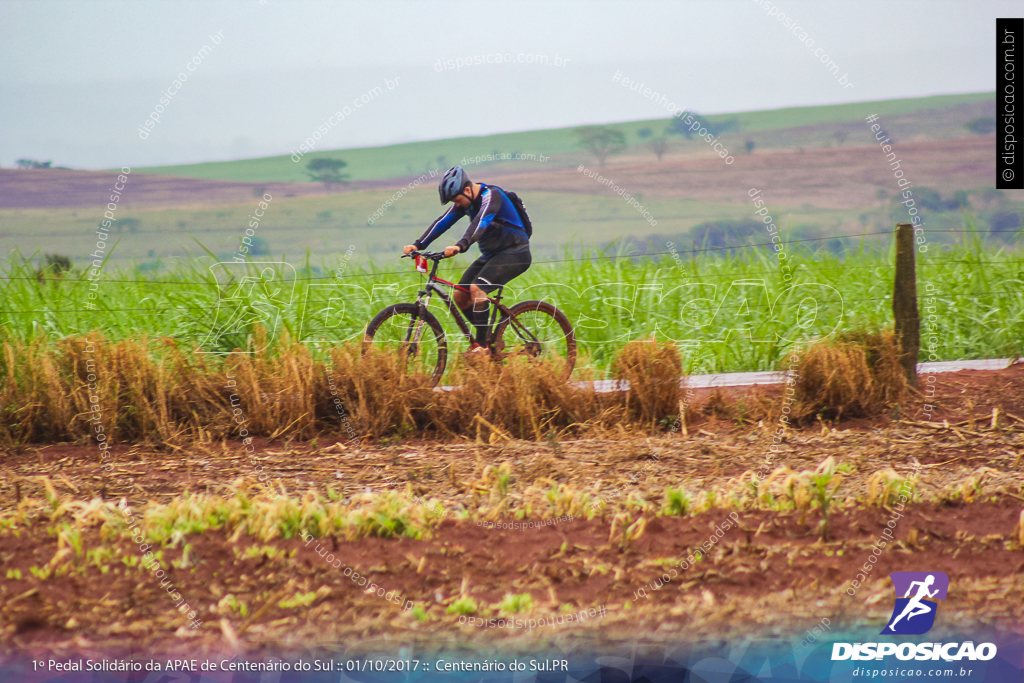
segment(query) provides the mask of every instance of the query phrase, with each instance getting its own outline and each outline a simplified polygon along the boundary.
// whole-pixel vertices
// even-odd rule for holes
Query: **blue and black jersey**
[[[500,188],[480,183],[481,191],[472,204],[464,210],[453,204],[449,207],[448,211],[432,223],[422,236],[413,243],[417,250],[423,249],[450,228],[465,215],[469,215],[471,221],[464,235],[456,244],[464,252],[473,244],[478,242],[482,257],[488,257],[501,251],[516,251],[528,248],[529,240],[516,208]]]

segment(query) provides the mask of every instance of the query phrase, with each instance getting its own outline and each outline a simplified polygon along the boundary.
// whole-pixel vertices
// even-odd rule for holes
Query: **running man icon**
[[[897,597],[893,612],[888,624],[881,634],[902,634],[907,635],[922,634],[930,630],[934,622],[938,604],[935,600],[945,600],[949,582],[948,576],[941,572],[896,572],[890,575],[893,581],[897,596],[903,593],[903,598]]]

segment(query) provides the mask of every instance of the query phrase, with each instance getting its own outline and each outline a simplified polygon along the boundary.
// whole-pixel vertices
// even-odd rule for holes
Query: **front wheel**
[[[511,317],[502,315],[495,331],[495,347],[503,357],[522,355],[540,360],[562,364],[563,379],[568,380],[574,367],[576,358],[576,342],[573,328],[565,314],[549,303],[541,301],[525,301],[510,307]]]
[[[438,383],[445,370],[447,358],[447,348],[444,330],[435,316],[429,311],[412,302],[389,306],[381,311],[370,321],[364,334],[362,349],[364,354],[371,348],[396,352],[404,362],[407,372],[417,372],[431,375],[433,386]]]

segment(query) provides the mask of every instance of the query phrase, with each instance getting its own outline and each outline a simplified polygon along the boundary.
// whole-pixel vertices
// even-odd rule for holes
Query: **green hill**
[[[309,160],[321,157],[343,158],[349,165],[345,170],[355,180],[369,180],[417,175],[427,170],[460,163],[464,157],[500,153],[515,153],[551,156],[578,154],[580,150],[572,128],[562,128],[417,142],[377,147],[343,149],[305,154],[297,164],[288,155],[224,162],[138,168],[135,172],[221,180],[252,182],[308,182],[304,167]],[[994,100],[994,92],[976,93],[780,109],[704,116],[711,123],[734,122],[731,133],[749,133],[837,123],[859,122],[867,111],[883,116],[901,115],[931,109],[939,109]],[[668,123],[669,117],[609,124],[625,132],[629,141],[636,145],[642,141],[635,133],[646,127],[659,134]]]

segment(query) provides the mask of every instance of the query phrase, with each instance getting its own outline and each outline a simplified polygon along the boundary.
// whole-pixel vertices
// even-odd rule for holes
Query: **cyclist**
[[[404,253],[422,250],[467,214],[471,221],[463,237],[454,244],[443,249],[446,257],[465,252],[473,244],[478,242],[481,254],[465,272],[453,292],[453,300],[476,330],[476,338],[470,349],[471,353],[487,352],[485,346],[488,333],[488,294],[526,271],[532,263],[528,236],[518,210],[502,189],[495,186],[472,182],[461,166],[454,166],[445,173],[439,184],[441,205],[452,203],[451,207],[429,227],[419,239],[404,247]]]

